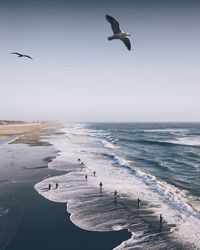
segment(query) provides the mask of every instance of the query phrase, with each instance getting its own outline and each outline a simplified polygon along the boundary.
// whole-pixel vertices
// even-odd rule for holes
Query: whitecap
[[[47,179],[35,185],[35,189],[42,195],[48,199],[57,202],[67,202],[67,211],[71,214],[70,218],[76,225],[84,229],[94,231],[105,231],[120,230],[125,228],[134,234],[128,241],[121,244],[131,248],[138,241],[146,241],[142,235],[146,235],[149,237],[157,237],[155,231],[151,231],[146,230],[147,222],[151,224],[151,218],[155,224],[159,221],[159,215],[162,211],[166,225],[174,224],[178,229],[171,236],[172,239],[184,242],[186,244],[190,243],[200,247],[198,232],[200,228],[199,221],[199,215],[188,203],[188,193],[164,182],[151,175],[140,170],[135,166],[131,166],[128,161],[121,156],[115,154],[114,159],[121,167],[116,167],[112,160],[101,158],[101,154],[97,155],[96,152],[109,152],[106,150],[116,150],[108,148],[101,148],[101,142],[91,137],[87,137],[90,132],[86,126],[67,126],[63,129],[68,132],[68,137],[62,135],[54,136],[50,140],[61,153],[49,164],[49,168],[65,170],[69,172],[68,174]],[[137,212],[136,200],[139,196],[143,208],[141,217],[134,216]],[[58,182],[59,188],[54,190],[48,191],[48,182]],[[77,163],[78,158],[85,162],[84,166],[80,167]],[[117,203],[115,202],[113,194],[116,189],[118,193]],[[99,182],[103,182],[103,194],[100,193],[99,186]],[[84,175],[87,174],[89,180],[85,181]],[[167,233],[170,233],[170,229],[166,226]],[[142,236],[134,238],[137,233]],[[92,174],[96,170],[96,177]],[[143,212],[147,213],[146,218]],[[196,241],[194,242],[195,237],[197,237]],[[195,227],[192,226],[195,222]],[[190,234],[187,233],[190,229]]]

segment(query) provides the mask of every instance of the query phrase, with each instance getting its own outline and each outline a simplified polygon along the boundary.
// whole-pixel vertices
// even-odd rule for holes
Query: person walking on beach
[[[117,204],[117,191],[115,189],[114,196],[114,200],[116,206]]]
[[[96,171],[95,172],[94,170],[93,175],[96,176]]]
[[[85,180],[87,181],[87,173],[85,176]]]
[[[163,223],[163,217],[161,213],[160,215],[160,224],[159,231],[161,232],[162,231]]]
[[[101,181],[99,185],[100,187],[100,193],[102,193],[102,189],[103,185]]]
[[[56,190],[58,187],[58,183],[55,184]]]
[[[161,213],[160,215],[160,224],[164,223],[163,222],[163,217]]]
[[[51,184],[49,182],[48,188],[50,192],[51,189]]]
[[[80,164],[81,160],[82,159],[78,158],[78,166]]]
[[[141,200],[138,198],[138,209],[140,206]]]
[[[115,189],[114,196],[114,201],[116,207],[117,205],[117,191]]]

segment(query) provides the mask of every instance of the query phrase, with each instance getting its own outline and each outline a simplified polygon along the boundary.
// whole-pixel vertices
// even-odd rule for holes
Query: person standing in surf
[[[116,207],[117,205],[117,191],[115,189],[114,196],[114,201]]]
[[[141,201],[138,197],[138,208],[139,210],[140,206]]]
[[[101,181],[99,185],[100,187],[100,193],[102,193],[102,189],[103,185]]]
[[[163,223],[163,217],[161,213],[160,215],[160,224],[159,231],[161,232],[162,231]]]

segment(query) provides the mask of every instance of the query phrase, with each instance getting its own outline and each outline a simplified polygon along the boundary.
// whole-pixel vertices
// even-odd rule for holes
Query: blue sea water
[[[104,137],[108,142],[112,143],[118,147],[115,150],[117,155],[119,155],[128,160],[130,167],[141,169],[145,172],[157,177],[173,185],[186,190],[191,194],[200,197],[200,123],[102,123],[100,124],[88,124],[88,127],[97,131],[103,131],[109,134]]]
[[[61,129],[62,134],[55,135],[49,140],[59,152],[57,157],[49,164],[49,168],[68,171],[66,175],[50,178],[36,184],[35,189],[46,198],[56,202],[66,202],[68,211],[72,222],[81,228],[93,231],[108,231],[126,229],[132,233],[132,237],[114,248],[117,249],[200,249],[200,182],[200,123],[93,123],[79,124],[65,124]],[[45,188],[49,182],[59,183],[59,189],[47,193]],[[164,220],[163,228],[160,228],[159,217],[162,213]],[[103,182],[103,192],[99,193],[99,182]],[[82,167],[77,161],[78,157],[85,163]],[[141,207],[137,207],[137,198],[141,199]],[[113,196],[115,189],[117,193],[116,201]],[[86,173],[88,178],[85,180]]]

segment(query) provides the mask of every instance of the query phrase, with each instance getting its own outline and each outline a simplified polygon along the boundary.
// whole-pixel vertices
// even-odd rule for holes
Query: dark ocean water
[[[42,195],[48,199],[57,202],[66,202],[71,221],[82,229],[93,231],[118,231],[126,228],[133,235],[114,249],[200,249],[200,172],[200,123],[96,123],[78,124],[63,124],[62,134],[54,136],[49,140],[59,152],[57,157],[49,164],[49,168],[59,170],[66,170],[68,174],[47,179],[35,185],[35,189]],[[45,188],[49,182],[58,183],[60,188],[46,193]],[[159,221],[160,213],[164,217],[162,227]],[[83,166],[77,164],[78,157],[84,162]],[[99,182],[103,182],[103,193],[99,189]],[[138,209],[137,202],[138,197],[141,201],[141,205]],[[117,193],[117,200],[113,196],[115,189]],[[87,174],[87,182],[85,178]]]
[[[116,153],[129,161],[130,166],[136,167],[161,179],[173,185],[188,191],[193,195],[200,197],[200,123],[129,123],[125,124],[121,123],[103,123],[101,124],[89,124],[88,127],[94,130],[103,131],[109,134],[103,137],[110,142],[117,146]]]

